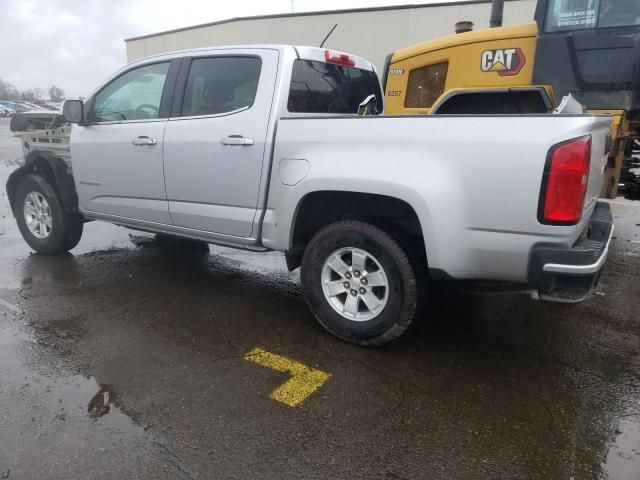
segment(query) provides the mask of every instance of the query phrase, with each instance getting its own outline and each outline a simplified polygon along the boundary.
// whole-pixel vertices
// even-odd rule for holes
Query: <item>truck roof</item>
[[[298,46],[282,44],[249,44],[247,45],[231,45],[195,48],[178,50],[149,56],[135,61],[129,64],[130,65],[141,63],[145,63],[151,59],[168,58],[195,53],[213,52],[223,50],[240,50],[263,49],[269,49],[281,51],[288,50],[294,50],[296,55],[299,59],[324,62],[327,62],[326,52],[347,55],[352,62],[354,68],[371,71],[375,71],[375,66],[370,62],[359,56],[349,53],[330,49],[308,46]]]

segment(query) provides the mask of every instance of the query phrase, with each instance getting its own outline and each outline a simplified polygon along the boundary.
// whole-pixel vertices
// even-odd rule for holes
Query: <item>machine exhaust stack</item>
[[[492,0],[492,6],[490,22],[490,28],[502,27],[503,23],[504,0]]]
[[[455,24],[455,33],[458,34],[472,31],[474,26],[474,23],[470,21],[460,21]]]

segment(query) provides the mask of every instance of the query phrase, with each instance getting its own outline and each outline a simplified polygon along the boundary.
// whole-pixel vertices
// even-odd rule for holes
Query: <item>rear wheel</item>
[[[34,174],[30,174],[25,176],[17,187],[15,200],[16,216],[17,224],[24,239],[30,247],[39,253],[50,255],[64,253],[77,245],[82,234],[82,217],[77,214],[71,214],[64,211],[54,188],[46,178]]]
[[[310,241],[303,256],[301,277],[305,299],[320,324],[331,333],[344,340],[363,345],[380,345],[397,338],[412,324],[417,315],[424,291],[416,271],[420,266],[413,262],[400,244],[385,231],[371,224],[359,221],[340,221],[323,228]]]

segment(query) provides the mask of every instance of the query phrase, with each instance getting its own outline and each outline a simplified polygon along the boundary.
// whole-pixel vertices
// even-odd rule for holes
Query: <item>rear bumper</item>
[[[598,202],[591,218],[586,234],[581,237],[573,247],[567,248],[545,245],[536,245],[532,251],[529,272],[529,283],[537,289],[541,301],[552,303],[573,304],[578,303],[588,298],[598,283],[602,269],[606,261],[614,229],[613,221],[609,204],[602,202]]]

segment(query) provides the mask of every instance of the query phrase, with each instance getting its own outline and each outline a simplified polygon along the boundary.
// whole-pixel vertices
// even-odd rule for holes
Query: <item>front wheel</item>
[[[301,278],[305,299],[320,324],[331,333],[344,340],[363,345],[381,345],[397,338],[411,325],[417,315],[424,293],[417,270],[420,266],[414,262],[398,242],[385,231],[369,223],[358,221],[340,221],[323,228],[310,241],[303,256]]]
[[[47,179],[39,175],[29,174],[22,179],[17,188],[15,198],[16,219],[20,231],[24,239],[30,247],[39,253],[51,255],[64,253],[76,246],[82,234],[83,226],[83,218],[78,214],[70,214],[63,209],[56,191]]]

